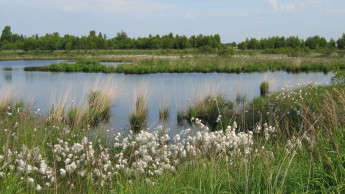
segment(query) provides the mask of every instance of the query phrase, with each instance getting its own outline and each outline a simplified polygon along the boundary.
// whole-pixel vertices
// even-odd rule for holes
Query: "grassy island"
[[[137,74],[160,73],[178,73],[199,72],[204,73],[215,72],[230,73],[253,72],[275,71],[300,72],[307,72],[314,71],[326,73],[338,69],[345,69],[345,59],[336,57],[291,57],[276,55],[259,55],[255,56],[243,55],[235,55],[231,57],[227,57],[211,55],[200,55],[176,56],[134,56],[114,56],[112,60],[108,59],[103,61],[110,61],[120,62],[124,63],[117,66],[105,65],[99,64],[97,59],[102,59],[102,57],[97,57],[79,60],[74,64],[64,62],[47,66],[37,67],[26,67],[24,71],[43,71],[66,72],[91,72],[114,73]]]

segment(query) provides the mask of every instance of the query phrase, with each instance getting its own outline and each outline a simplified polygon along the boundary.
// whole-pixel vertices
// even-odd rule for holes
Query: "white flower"
[[[38,184],[37,183],[36,189],[37,191],[41,191],[42,189],[42,187]]]
[[[64,176],[65,178],[66,172],[65,170],[61,168],[60,170],[60,174],[63,178]]]
[[[34,185],[34,179],[30,177],[29,176],[27,180],[30,185]]]

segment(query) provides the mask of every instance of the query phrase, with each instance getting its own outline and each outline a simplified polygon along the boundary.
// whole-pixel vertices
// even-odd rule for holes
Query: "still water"
[[[119,91],[119,95],[115,98],[111,111],[112,115],[108,126],[114,130],[120,130],[128,128],[129,124],[129,119],[136,98],[141,92],[145,90],[148,101],[149,112],[147,126],[154,127],[159,124],[159,107],[166,106],[169,108],[170,116],[164,125],[171,128],[177,128],[176,121],[177,111],[186,110],[196,99],[205,97],[209,94],[222,94],[228,99],[235,100],[236,96],[244,97],[249,100],[260,95],[259,85],[263,81],[268,81],[270,84],[270,91],[278,91],[285,87],[298,87],[299,85],[311,82],[322,85],[329,84],[333,74],[315,73],[303,73],[295,74],[284,72],[244,73],[236,74],[214,73],[188,73],[170,74],[166,73],[139,75],[111,74],[95,73],[67,73],[45,72],[26,72],[22,69],[27,66],[38,66],[61,62],[61,60],[45,60],[41,61],[0,61],[0,88],[6,85],[11,85],[17,89],[19,98],[29,102],[33,103],[34,109],[40,108],[43,114],[47,112],[51,103],[62,97],[66,96],[67,103],[77,103],[84,99],[97,81],[101,85],[115,89]],[[116,65],[119,63],[109,64],[110,65]]]

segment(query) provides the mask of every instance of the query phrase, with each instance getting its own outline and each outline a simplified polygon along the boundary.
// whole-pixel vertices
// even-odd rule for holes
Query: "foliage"
[[[115,37],[109,38],[100,32],[97,37],[95,30],[91,30],[87,36],[82,36],[80,37],[67,34],[62,37],[56,32],[39,37],[38,35],[28,36],[19,35],[11,32],[10,26],[4,26],[0,40],[0,48],[4,50],[14,50],[18,49],[26,51],[32,51],[38,49],[42,51],[48,51],[63,50],[67,51],[74,50],[113,49],[177,49],[200,48],[204,51],[210,51],[208,47],[215,49],[222,47],[221,38],[219,34],[211,35],[193,35],[189,38],[183,35],[174,35],[171,33],[164,35],[151,35],[150,33],[148,37],[131,38],[127,36],[126,32],[122,31],[117,33]],[[237,45],[239,49],[245,50],[246,49],[262,49],[299,48],[308,48],[313,50],[327,48],[333,48],[337,45],[339,49],[344,49],[345,36],[339,38],[336,43],[332,38],[329,42],[323,37],[320,37],[316,35],[305,40],[301,39],[296,36],[284,37],[275,36],[261,39],[251,38],[238,43],[234,42],[226,45],[234,47]]]
[[[334,73],[336,74],[332,77],[331,83],[332,81],[332,84],[337,85],[345,85],[345,71],[343,70],[338,70]]]
[[[337,40],[337,43],[338,49],[345,49],[345,33],[343,33],[342,37]]]

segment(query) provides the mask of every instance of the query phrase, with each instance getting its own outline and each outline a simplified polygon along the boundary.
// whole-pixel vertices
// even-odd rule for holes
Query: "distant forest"
[[[323,49],[327,48],[334,49],[345,49],[345,32],[336,42],[333,38],[327,42],[326,38],[317,36],[309,37],[305,40],[301,39],[296,36],[291,36],[287,38],[278,36],[260,39],[251,38],[237,44],[236,42],[225,44],[221,44],[221,38],[219,34],[211,35],[200,35],[188,37],[179,35],[174,35],[171,33],[167,35],[150,35],[147,37],[129,38],[125,32],[118,32],[116,36],[112,38],[108,38],[105,34],[99,33],[97,35],[95,31],[90,31],[88,36],[80,36],[68,35],[60,36],[58,32],[56,32],[42,36],[35,35],[28,37],[11,32],[11,27],[6,25],[2,31],[0,42],[0,50],[20,50],[29,51],[38,50],[45,51],[64,50],[68,51],[73,50],[102,49],[185,49],[189,48],[214,49],[218,49],[226,47],[238,48],[243,50],[248,49],[278,49],[283,48],[306,49]]]

